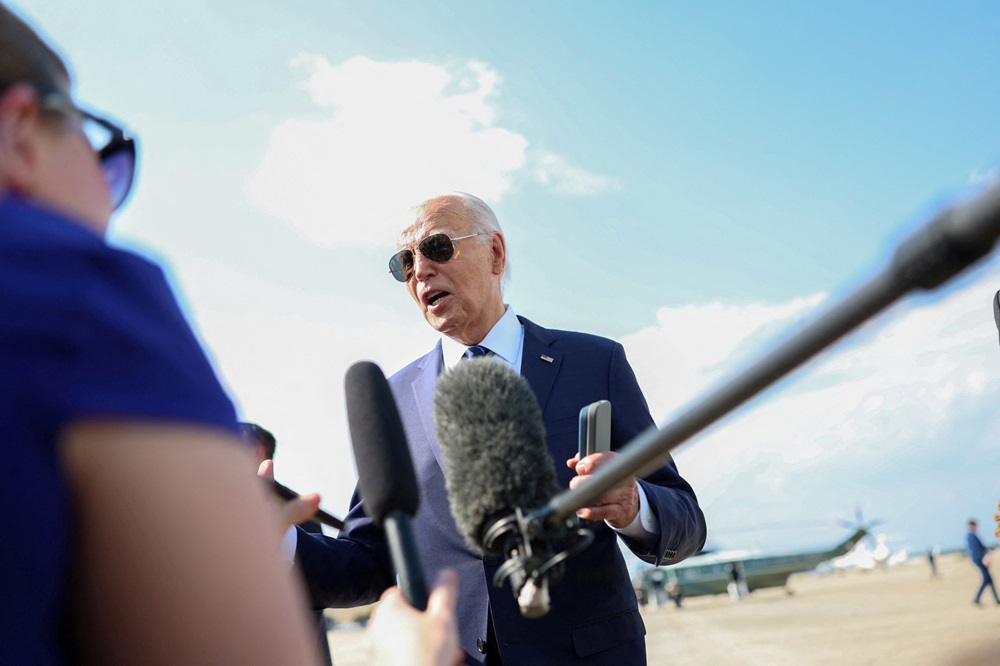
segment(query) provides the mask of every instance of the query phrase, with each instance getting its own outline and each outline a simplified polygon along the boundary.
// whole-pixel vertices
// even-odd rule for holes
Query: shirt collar
[[[510,365],[519,373],[523,343],[523,327],[517,318],[511,306],[506,305],[504,314],[479,344],[489,349],[497,357]],[[469,347],[446,336],[442,336],[442,352],[445,370],[452,369],[461,359]]]

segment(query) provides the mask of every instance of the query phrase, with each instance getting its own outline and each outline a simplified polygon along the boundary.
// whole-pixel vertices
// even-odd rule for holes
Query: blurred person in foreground
[[[274,508],[260,482],[247,473],[249,454],[238,438],[234,409],[180,311],[160,269],[135,254],[110,247],[104,240],[112,212],[128,195],[135,165],[135,145],[118,126],[76,106],[66,64],[27,24],[0,3],[0,420],[5,432],[0,448],[8,481],[0,489],[4,513],[0,547],[0,662],[15,664],[314,664],[316,659],[302,599],[278,546],[282,529],[311,515],[319,504],[316,495]],[[428,625],[427,615],[388,613],[385,620]]]
[[[428,580],[445,568],[454,568],[459,574],[458,617],[461,644],[468,664],[605,664],[617,666],[645,663],[645,629],[618,541],[642,559],[657,566],[677,562],[699,551],[705,541],[705,520],[691,486],[681,477],[671,459],[642,479],[627,478],[593,505],[578,511],[578,517],[594,522],[595,542],[567,562],[565,578],[551,587],[551,610],[541,618],[525,619],[508,587],[496,588],[490,583],[503,560],[476,554],[462,538],[451,516],[432,418],[433,390],[439,376],[466,358],[484,353],[506,363],[527,380],[541,409],[549,454],[555,462],[561,487],[577,487],[616,455],[616,451],[654,423],[621,344],[583,333],[545,329],[518,315],[503,301],[502,283],[508,267],[505,237],[493,212],[481,199],[462,192],[427,199],[415,209],[415,221],[401,233],[389,270],[409,292],[428,324],[442,335],[434,349],[389,378],[410,447],[422,497],[412,526]],[[336,539],[298,532],[296,563],[303,568],[313,602],[321,606],[352,606],[371,602],[393,581],[391,561],[384,536],[365,515],[363,503],[355,492],[345,531]],[[611,451],[578,458],[578,415],[582,407],[602,399],[612,401]]]
[[[1000,600],[989,570],[990,558],[990,552],[982,542],[977,533],[977,520],[968,520],[967,544],[970,560],[978,568],[982,578],[981,584],[973,600],[974,605],[981,605],[980,599],[984,591],[989,588],[993,595],[996,603],[1000,606]]]

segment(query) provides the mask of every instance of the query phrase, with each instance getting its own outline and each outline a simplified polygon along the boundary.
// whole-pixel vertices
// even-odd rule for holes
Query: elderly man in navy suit
[[[407,288],[427,322],[442,335],[435,348],[388,379],[406,431],[421,491],[421,504],[413,526],[428,581],[444,568],[458,571],[460,584],[458,610],[460,641],[468,664],[605,664],[617,666],[645,663],[645,630],[618,541],[644,560],[657,565],[675,563],[699,551],[706,538],[705,520],[692,488],[678,473],[672,459],[642,479],[629,478],[577,515],[594,523],[595,542],[568,562],[565,578],[551,587],[551,611],[540,619],[524,619],[509,589],[495,589],[490,583],[501,561],[472,553],[459,534],[450,513],[432,418],[433,389],[438,376],[462,360],[474,345],[510,365],[528,380],[541,408],[549,450],[562,486],[575,487],[614,456],[616,451],[654,423],[621,344],[592,335],[545,329],[518,315],[503,301],[502,282],[508,267],[505,237],[492,210],[474,195],[455,193],[429,199],[415,209],[416,221],[402,233],[389,272]],[[366,516],[356,493],[343,532],[337,540],[299,532],[296,549],[314,603],[320,606],[350,606],[373,601],[394,579],[385,539]],[[579,409],[601,399],[613,404],[611,451],[577,458]]]

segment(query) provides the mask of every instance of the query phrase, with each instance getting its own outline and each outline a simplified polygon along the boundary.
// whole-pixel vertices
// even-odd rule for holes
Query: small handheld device
[[[579,454],[581,459],[586,456],[591,454],[610,450],[611,403],[606,400],[600,400],[582,408],[579,415]]]

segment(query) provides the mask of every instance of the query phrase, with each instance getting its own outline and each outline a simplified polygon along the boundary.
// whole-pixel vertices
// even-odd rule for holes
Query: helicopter
[[[850,551],[869,533],[867,527],[858,527],[852,534],[840,542],[828,548],[809,551],[796,551],[784,553],[763,553],[744,550],[723,550],[703,553],[689,558],[683,562],[665,568],[667,586],[677,584],[685,596],[694,596],[726,593],[736,577],[745,585],[746,592],[773,587],[787,587],[789,577],[794,573],[811,570],[821,563],[844,555]]]
[[[662,574],[651,574],[656,568],[644,568],[643,576],[660,580],[666,588],[679,589],[684,597],[729,593],[732,598],[740,598],[757,589],[784,587],[787,594],[793,594],[787,583],[791,574],[813,570],[824,563],[842,558],[856,549],[880,521],[865,522],[860,507],[855,510],[855,522],[841,521],[841,525],[852,530],[851,534],[839,542],[828,547],[819,549],[766,552],[755,550],[706,550],[677,564],[661,568]]]

